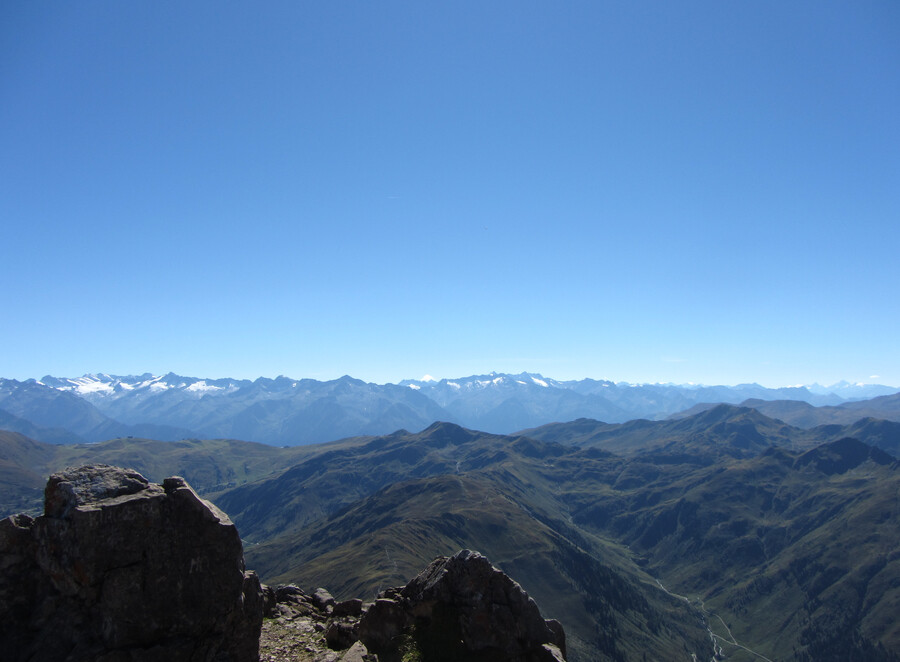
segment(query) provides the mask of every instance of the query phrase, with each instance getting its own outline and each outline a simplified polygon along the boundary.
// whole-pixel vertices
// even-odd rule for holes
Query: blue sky
[[[172,371],[202,377],[288,376],[327,379],[346,374],[381,383],[405,378],[529,370],[560,379],[591,377],[626,381],[789,384],[849,380],[900,385],[900,259],[900,4],[893,2],[453,2],[52,2],[14,0],[0,4],[0,256],[3,266],[0,377]]]

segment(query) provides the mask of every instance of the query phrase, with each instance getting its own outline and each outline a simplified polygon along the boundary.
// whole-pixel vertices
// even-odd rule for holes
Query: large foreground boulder
[[[237,530],[225,514],[199,497],[181,477],[169,478],[157,486],[135,472],[102,464],[66,470],[50,477],[45,493],[45,515],[32,519],[24,514],[0,520],[0,635],[4,660],[36,662],[145,662],[164,660],[175,662],[253,662],[257,661],[263,599],[257,576],[245,571],[241,543]]]

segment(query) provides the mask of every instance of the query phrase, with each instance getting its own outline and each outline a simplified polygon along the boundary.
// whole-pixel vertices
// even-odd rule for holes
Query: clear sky
[[[559,379],[590,377],[620,381],[789,384],[846,380],[900,385],[900,2],[879,1],[534,2],[223,2],[6,0],[0,4],[0,376],[9,378],[169,372],[201,377],[354,377],[381,383],[430,374],[439,377],[528,370]]]

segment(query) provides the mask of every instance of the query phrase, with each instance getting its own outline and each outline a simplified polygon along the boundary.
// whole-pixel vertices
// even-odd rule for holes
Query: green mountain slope
[[[230,440],[185,440],[178,442],[167,442],[136,438],[122,438],[94,444],[55,445],[38,442],[16,433],[0,430],[0,516],[18,512],[36,512],[42,508],[42,491],[48,475],[65,467],[91,463],[102,463],[133,468],[155,482],[172,475],[183,475],[200,493],[213,496],[215,492],[256,480],[290,466],[302,458],[319,452],[318,447],[285,449],[249,442]]]
[[[699,451],[702,456],[709,456],[701,447],[711,444],[718,447],[722,453],[735,457],[753,456],[769,445],[792,447],[809,437],[801,431],[770,418],[751,408],[722,404],[699,412],[689,417],[656,421],[639,419],[620,424],[610,424],[584,419],[566,423],[553,423],[518,433],[539,440],[555,442],[586,448],[597,448],[623,455],[629,455],[653,449],[662,449],[676,443],[679,452]]]
[[[45,466],[52,461],[54,446],[37,442],[18,433],[0,430],[0,517],[19,512],[31,511],[41,507],[43,496],[43,490],[46,480]]]
[[[865,400],[848,402],[837,405],[814,406],[808,402],[800,400],[769,400],[757,398],[746,399],[739,404],[743,407],[751,407],[771,418],[780,420],[790,425],[806,429],[824,425],[850,425],[863,418],[872,418],[900,423],[900,392]],[[669,419],[679,419],[693,416],[700,412],[713,408],[717,405],[710,402],[695,405],[681,412],[671,415]]]
[[[696,468],[681,475],[660,473],[644,483],[611,490],[598,500],[606,484],[591,488],[579,480],[580,493],[570,499],[574,522],[601,535],[611,536],[647,559],[647,568],[681,593],[697,598],[726,621],[739,642],[753,642],[753,649],[775,659],[890,659],[878,646],[897,652],[900,648],[894,617],[900,596],[900,556],[895,552],[900,541],[900,509],[897,502],[900,477],[894,458],[854,440],[840,441],[799,454],[773,448],[759,457]],[[825,651],[844,651],[836,657],[824,658]]]
[[[537,519],[529,504],[492,477],[476,474],[437,476],[392,484],[339,513],[247,549],[247,562],[273,581],[293,581],[304,585],[323,584],[342,597],[375,595],[380,589],[405,583],[428,558],[472,546],[485,551],[496,565],[520,581],[541,606],[544,615],[562,620],[567,630],[571,660],[635,660],[646,654],[650,660],[683,660],[687,649],[703,658],[711,654],[710,643],[695,611],[664,593],[632,563],[626,552],[607,542],[577,534],[562,521]]]

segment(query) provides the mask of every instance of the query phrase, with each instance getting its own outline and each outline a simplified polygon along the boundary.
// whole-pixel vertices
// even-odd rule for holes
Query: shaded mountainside
[[[772,444],[792,447],[803,434],[750,408],[721,404],[687,418],[659,421],[635,420],[620,424],[610,424],[584,419],[566,423],[554,423],[519,433],[537,439],[548,441],[561,441],[569,445],[587,448],[595,448],[619,454],[630,455],[652,451],[661,459],[669,455],[674,462],[681,456],[691,456],[707,461],[719,453],[734,457],[753,456]]]
[[[56,468],[53,461],[55,447],[35,441],[15,432],[0,430],[0,517],[15,513],[38,510],[41,506],[46,476]]]
[[[817,406],[801,400],[777,400],[754,398],[745,400],[740,403],[742,407],[750,407],[771,418],[777,419],[794,426],[804,428],[811,428],[824,425],[847,425],[852,424],[864,418],[880,419],[900,423],[900,394],[895,394],[880,396],[868,400],[848,402],[830,406]],[[674,419],[688,417],[717,406],[711,402],[698,404],[670,417]]]
[[[48,428],[37,425],[27,420],[0,409],[0,430],[19,433],[34,440],[52,444],[66,444],[85,443],[85,439],[63,428]]]
[[[660,421],[636,420],[621,424],[611,424],[589,419],[580,419],[565,423],[554,423],[518,432],[531,438],[587,448],[595,448],[623,455],[630,455],[652,451],[662,457],[667,453],[687,455],[693,454],[700,458],[707,458],[717,452],[737,458],[754,456],[771,445],[798,450],[847,437],[854,437],[896,456],[900,455],[900,423],[868,418],[855,420],[852,424],[819,426],[809,429],[790,425],[766,415],[755,407],[720,404],[701,408],[689,416],[680,416]]]
[[[567,497],[575,525],[620,541],[645,560],[645,567],[724,618],[737,639],[772,659],[889,659],[900,650],[900,631],[892,617],[900,603],[900,545],[898,495],[900,476],[896,460],[877,449],[848,438],[799,453],[773,447],[757,457],[682,471],[658,471],[659,467],[639,467],[646,460],[638,455],[609,489],[609,480],[573,466],[576,489]],[[825,650],[840,651],[832,657],[822,657]]]
[[[811,432],[815,435],[828,440],[837,440],[844,437],[856,438],[876,447],[896,457],[900,457],[900,422],[891,421],[869,418],[863,418],[850,425],[844,426],[833,425],[816,427]]]
[[[88,401],[71,392],[59,390],[31,380],[23,382],[0,379],[0,410],[5,413],[0,415],[0,419],[5,419],[6,429],[32,434],[37,438],[52,443],[69,443],[81,441],[96,442],[120,436],[145,436],[163,440],[174,440],[193,435],[190,430],[167,424],[158,424],[141,421],[133,425],[125,424],[109,417]]]

